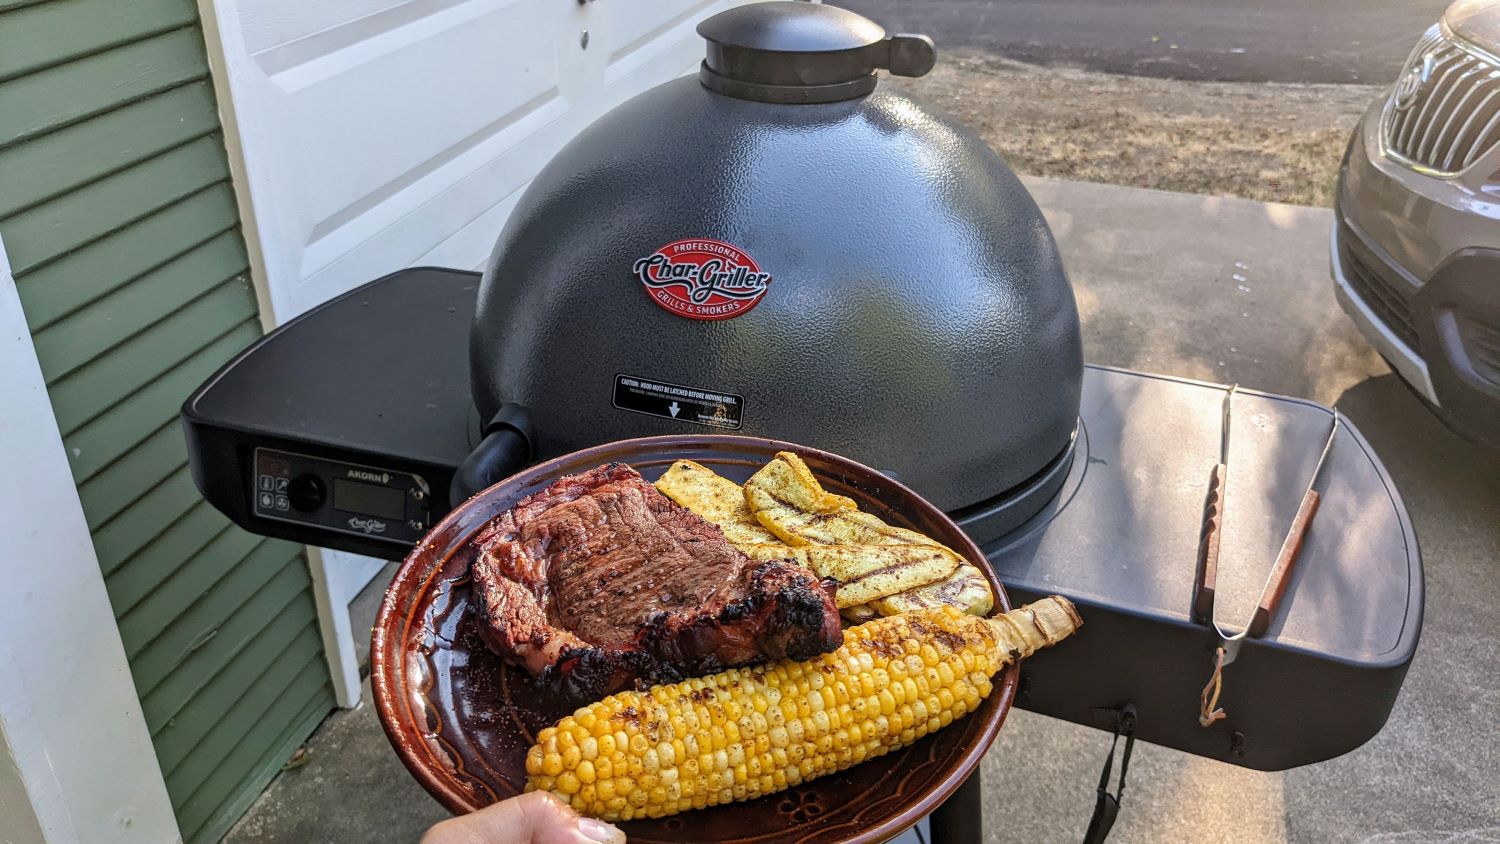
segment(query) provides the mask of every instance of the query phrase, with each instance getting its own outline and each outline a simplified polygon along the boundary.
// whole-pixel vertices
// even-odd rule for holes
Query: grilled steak
[[[820,581],[812,572],[790,561],[753,562],[726,540],[719,528],[667,498],[628,465],[611,464],[557,481],[498,518],[475,538],[481,550],[470,566],[482,636],[491,649],[576,700],[595,699],[634,684],[670,682],[734,666],[781,658],[803,659],[836,649],[843,641],[832,581]]]

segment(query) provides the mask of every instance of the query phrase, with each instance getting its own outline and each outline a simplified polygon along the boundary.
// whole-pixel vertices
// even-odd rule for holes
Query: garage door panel
[[[308,296],[314,296],[326,285],[338,286],[340,278],[370,278],[417,262],[422,255],[523,187],[551,155],[547,137],[568,134],[579,117],[559,99],[550,100],[516,120],[477,135],[477,143],[460,145],[449,154],[428,161],[313,227],[303,255],[302,274]],[[498,227],[489,234],[492,241],[498,231]]]
[[[258,0],[252,4],[240,3],[237,7],[252,6],[249,14],[242,14],[245,50],[254,53],[282,45],[401,7],[427,8],[456,5],[465,0],[412,0],[402,3],[394,3],[389,0],[336,0],[332,2],[308,2],[304,0]]]
[[[484,220],[491,225],[479,254],[467,253],[456,256],[460,267],[472,266],[487,255],[505,219],[492,213],[497,206],[514,204],[534,173],[544,165],[555,148],[548,142],[551,137],[572,137],[583,117],[575,111],[561,109],[554,122],[540,131],[527,132],[528,142],[506,146],[479,163],[477,167],[452,180],[447,188],[424,198],[413,190],[409,200],[422,202],[379,231],[370,231],[365,244],[343,251],[326,266],[307,275],[307,287],[311,292],[344,277],[369,277],[390,271],[384,268],[428,264],[424,257],[436,246],[450,239],[454,234]],[[320,249],[316,243],[305,254],[320,257],[338,252],[338,248]],[[438,184],[436,179],[424,179],[419,185],[426,189]],[[352,238],[355,234],[353,223],[341,234]],[[375,215],[361,215],[360,223],[379,218]],[[467,160],[454,163],[456,171]],[[388,210],[396,211],[395,200]],[[495,144],[503,147],[501,138]]]
[[[732,4],[711,0],[678,0],[659,3],[659,16],[651,18],[632,14],[633,8],[621,4],[602,10],[613,41],[608,56],[605,84],[611,86],[641,69],[645,65],[668,54],[674,69],[666,76],[652,76],[661,81],[676,75],[683,55],[689,56],[694,67],[702,55],[702,42],[696,34],[696,24],[705,17]]]
[[[531,44],[513,57],[512,72],[484,53],[506,30],[492,21],[411,46],[388,60],[364,64],[297,93],[271,96],[277,123],[292,128],[284,137],[286,162],[301,172],[294,185],[312,227],[328,229],[327,219],[363,197],[389,192],[393,184],[419,178],[459,155],[505,134],[507,129],[543,108],[558,96],[556,67],[549,44]],[[370,91],[382,91],[383,107],[351,110],[347,103],[371,97]]]
[[[438,2],[413,2],[401,4],[370,15],[346,21],[340,25],[253,52],[257,64],[283,90],[293,92],[346,72],[351,68],[370,63],[483,20],[498,18],[515,24],[527,21],[524,0],[442,0]]]

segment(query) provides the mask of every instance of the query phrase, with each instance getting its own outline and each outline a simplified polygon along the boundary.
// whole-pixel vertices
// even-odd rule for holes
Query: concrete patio
[[[1053,227],[1077,294],[1089,362],[1225,382],[1337,404],[1379,452],[1411,511],[1426,565],[1427,599],[1422,642],[1388,725],[1366,746],[1330,762],[1275,774],[1245,770],[1148,745],[1138,746],[1114,842],[1189,842],[1500,841],[1500,621],[1500,458],[1462,443],[1430,415],[1363,340],[1335,304],[1328,276],[1327,250],[1331,211],[1091,184],[1027,179]],[[306,763],[282,773],[225,841],[412,841],[445,813],[411,779],[388,746],[369,703],[329,718],[307,745]],[[986,841],[996,842],[1078,841],[1083,835],[1109,736],[1103,733],[1019,711],[1011,714],[984,767]],[[374,592],[362,597],[366,619],[373,616]]]

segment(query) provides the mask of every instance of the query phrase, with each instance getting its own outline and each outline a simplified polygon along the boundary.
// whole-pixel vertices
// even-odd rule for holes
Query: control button
[[[299,511],[306,512],[317,510],[324,502],[326,495],[325,485],[317,476],[310,474],[305,474],[292,479],[288,486],[288,495],[291,507]]]
[[[410,494],[413,499],[417,501],[421,501],[425,499],[425,494],[421,488],[417,487],[413,487],[410,491]]]
[[[258,477],[260,491],[273,491],[276,478],[268,474],[263,474]]]
[[[270,510],[274,508],[274,497],[272,493],[268,492],[260,492],[258,498],[258,505],[259,509]]]
[[[284,512],[289,509],[289,499],[287,495],[275,495],[275,510]]]
[[[276,477],[275,482],[274,491],[278,493],[285,493],[288,489],[289,479],[284,477]]]
[[[419,531],[423,531],[426,529],[426,525],[424,521],[419,519],[413,519],[408,521],[408,526],[414,530]]]

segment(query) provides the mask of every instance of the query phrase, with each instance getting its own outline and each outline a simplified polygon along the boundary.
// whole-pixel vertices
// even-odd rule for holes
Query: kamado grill
[[[285,325],[242,353],[187,400],[183,412],[195,480],[207,499],[251,532],[390,559],[402,558],[435,523],[471,494],[532,463],[608,442],[652,435],[735,434],[804,443],[885,471],[948,513],[979,546],[1017,605],[1056,592],[1075,601],[1088,626],[1077,636],[1022,671],[1018,706],[1254,769],[1279,771],[1352,751],[1377,732],[1388,716],[1419,637],[1423,588],[1420,558],[1405,507],[1384,468],[1353,424],[1339,425],[1313,485],[1321,506],[1291,557],[1259,636],[1233,642],[1218,704],[1226,716],[1199,724],[1220,638],[1208,621],[1250,617],[1329,436],[1332,411],[1302,400],[1238,390],[1227,413],[1223,386],[1083,365],[1074,297],[1040,210],[1010,170],[970,131],[877,84],[876,70],[919,77],[933,67],[934,47],[924,36],[890,36],[867,19],[826,5],[780,2],[742,6],[704,21],[707,57],[698,76],[662,84],[608,113],[560,151],[532,183],[507,222],[484,274],[437,268],[408,269],[371,282]],[[972,786],[947,805],[943,841],[979,834]],[[1228,488],[1208,489],[1219,463],[1228,466]]]

